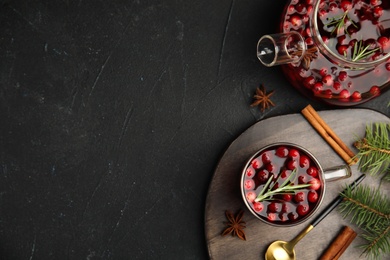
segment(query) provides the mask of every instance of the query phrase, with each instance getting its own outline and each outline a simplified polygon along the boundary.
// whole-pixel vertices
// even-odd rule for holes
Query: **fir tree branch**
[[[344,218],[350,217],[350,222],[355,224],[362,228],[365,233],[362,236],[367,242],[359,247],[363,249],[363,253],[370,259],[382,259],[381,256],[390,253],[390,236],[389,232],[390,222],[390,200],[378,189],[374,190],[367,186],[358,186],[355,190],[347,189],[341,194],[344,198],[339,207],[340,211]]]
[[[355,156],[359,158],[359,170],[364,172],[368,172],[372,175],[375,176],[383,174],[388,175],[390,166],[390,124],[382,123],[374,123],[376,124],[366,125],[366,136],[360,140],[355,142],[355,147],[359,149],[359,153]]]

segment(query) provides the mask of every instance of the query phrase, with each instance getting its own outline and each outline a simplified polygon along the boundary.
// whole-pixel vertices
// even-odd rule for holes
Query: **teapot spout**
[[[258,42],[257,47],[257,56],[261,63],[268,67],[292,63],[297,63],[301,61],[305,54],[307,48],[304,40],[301,34],[297,32],[293,31],[292,32],[267,35],[262,36]]]

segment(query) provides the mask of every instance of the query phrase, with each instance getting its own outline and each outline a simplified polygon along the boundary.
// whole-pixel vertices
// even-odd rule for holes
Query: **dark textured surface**
[[[257,40],[262,34],[275,32],[280,14],[286,1],[247,0],[241,1],[81,1],[4,1],[0,2],[0,201],[0,259],[208,259],[204,233],[204,207],[208,186],[218,160],[228,145],[244,130],[257,121],[272,116],[299,112],[309,102],[318,110],[331,108],[305,98],[290,86],[278,68],[265,68],[256,60],[255,49]],[[261,83],[274,92],[273,100],[277,105],[263,113],[249,106],[254,90]],[[388,115],[390,110],[387,106],[390,96],[388,92],[380,97],[359,107],[372,108]]]

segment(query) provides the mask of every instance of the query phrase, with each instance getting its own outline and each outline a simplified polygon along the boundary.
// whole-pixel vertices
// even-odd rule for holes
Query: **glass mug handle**
[[[324,179],[328,181],[333,181],[337,180],[351,177],[352,173],[351,168],[347,165],[339,165],[341,166],[337,166],[325,169],[324,172]]]
[[[303,37],[298,32],[292,31],[292,32],[267,35],[262,36],[259,40],[257,44],[257,56],[262,64],[269,67],[279,65],[291,63],[296,63],[300,61],[304,56],[306,51],[306,44]]]

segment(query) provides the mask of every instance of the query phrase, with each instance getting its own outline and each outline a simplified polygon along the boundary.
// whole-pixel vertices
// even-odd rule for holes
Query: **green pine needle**
[[[390,161],[390,124],[382,123],[374,123],[376,124],[366,125],[366,137],[354,143],[359,150],[357,156],[359,159],[359,169],[363,172],[369,172],[371,175],[376,176],[383,174],[387,176],[389,175]],[[388,177],[384,178],[388,180]]]
[[[344,198],[343,202],[340,204],[339,209],[344,218],[349,217],[351,222],[359,226],[365,232],[362,236],[366,241],[366,243],[359,246],[369,259],[384,259],[380,257],[390,254],[390,200],[378,189],[374,190],[367,186],[357,186],[354,190],[348,189],[341,194]]]

